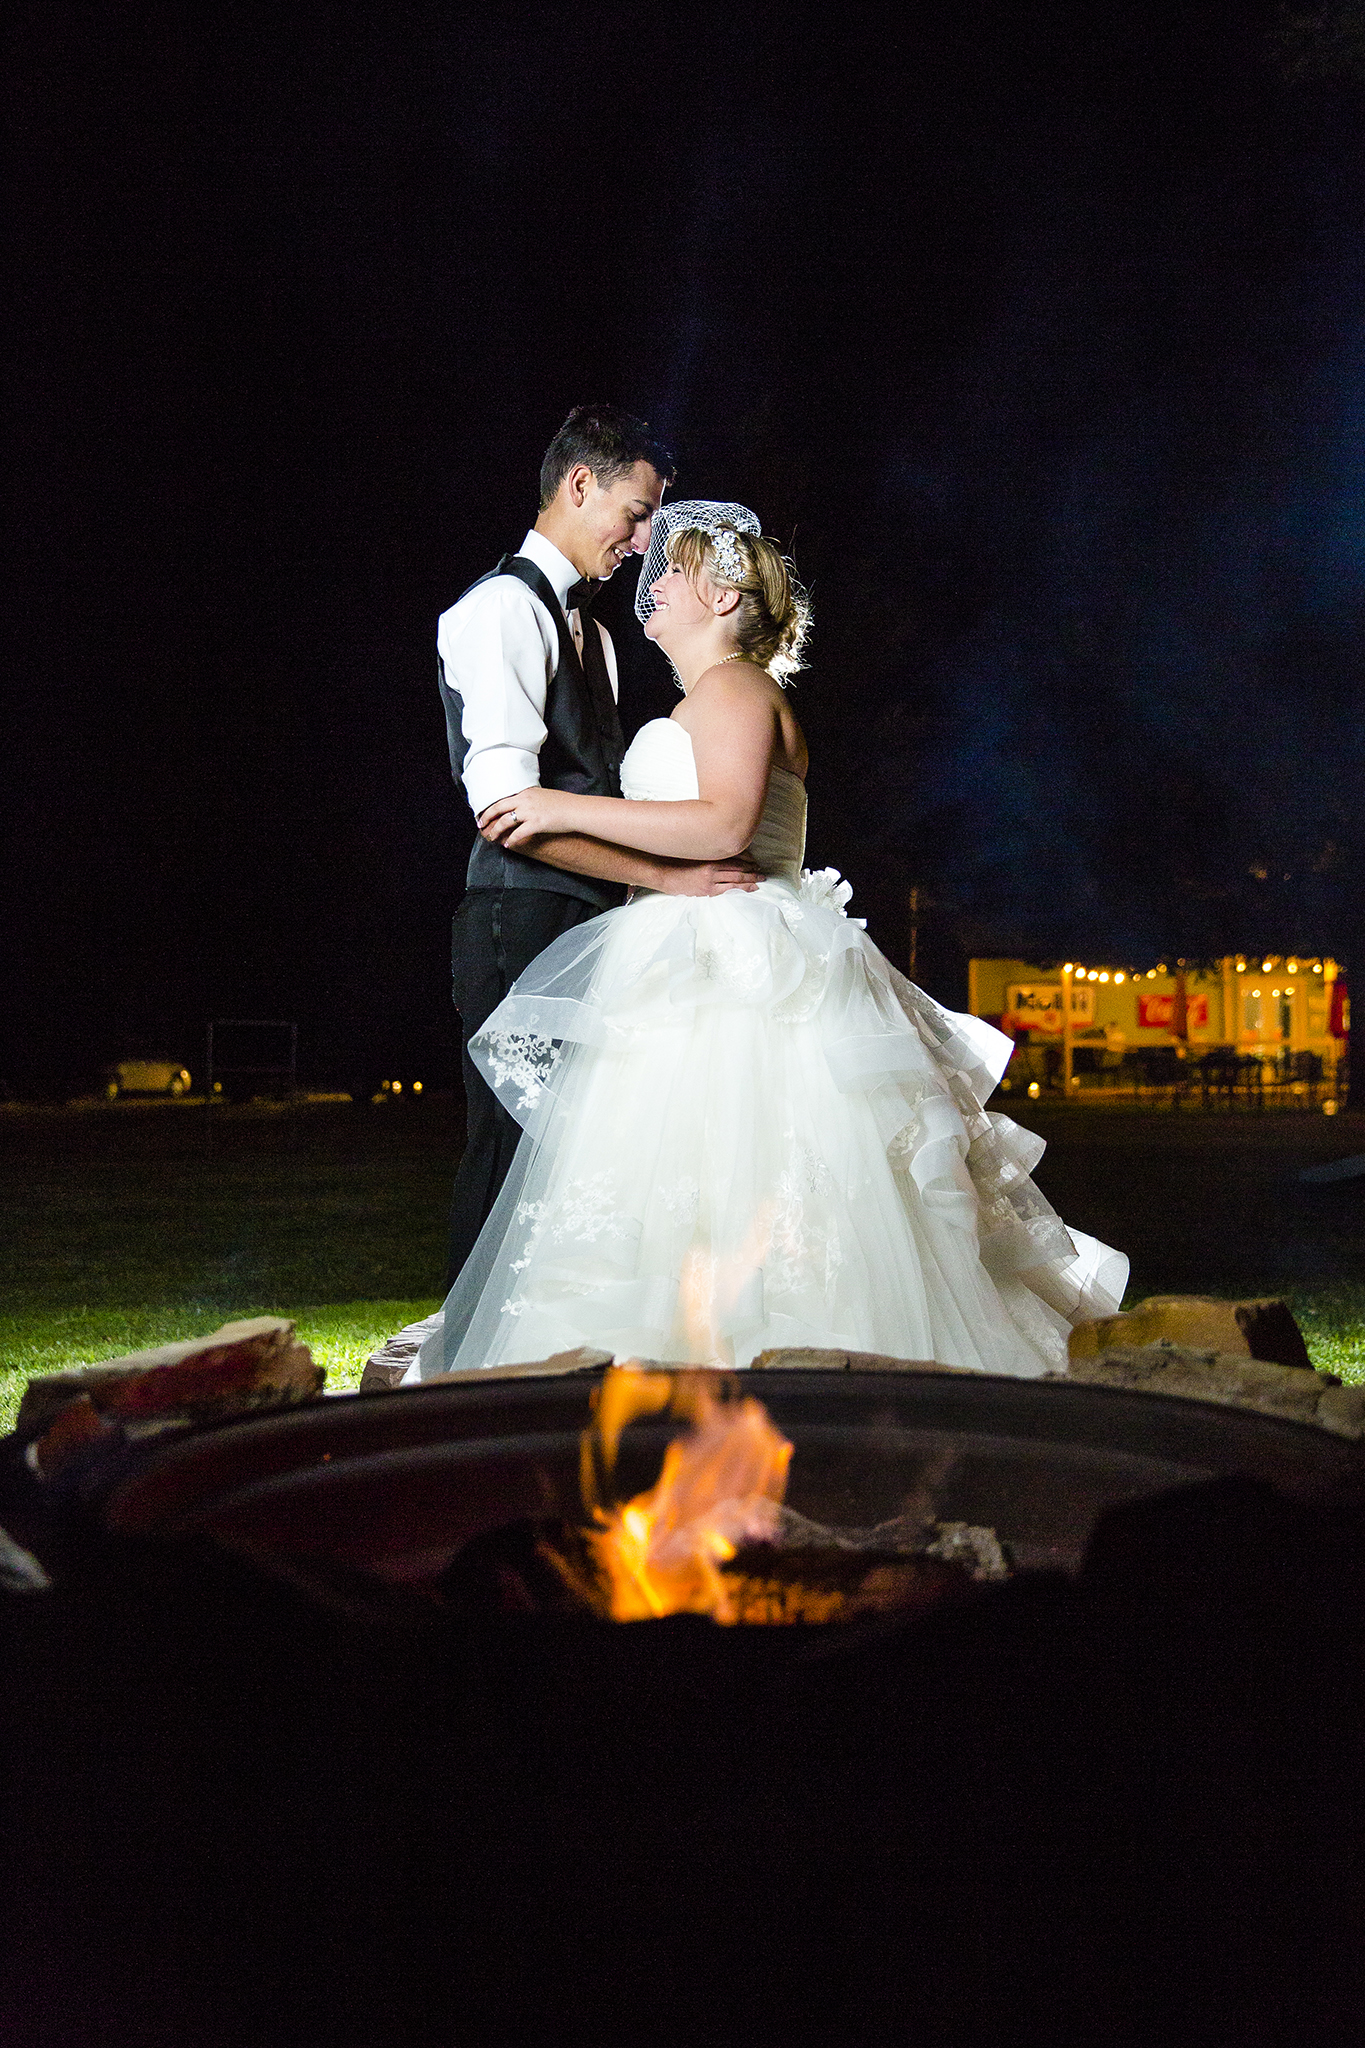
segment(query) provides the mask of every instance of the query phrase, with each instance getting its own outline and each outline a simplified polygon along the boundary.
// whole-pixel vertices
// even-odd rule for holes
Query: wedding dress
[[[834,872],[802,873],[807,798],[796,775],[774,767],[751,857],[767,876],[755,890],[702,898],[646,893],[561,937],[534,961],[470,1044],[481,1072],[526,1130],[508,1181],[442,1314],[404,1334],[422,1346],[406,1377],[528,1361],[589,1345],[622,1357],[742,1366],[771,1347],[843,1348],[1022,1376],[1064,1366],[1069,1324],[1118,1308],[1128,1272],[1123,1256],[1065,1227],[1029,1178],[1044,1142],[983,1107],[1010,1055],[1010,1041],[979,1020],[946,1011],[897,973],[844,910],[851,889]],[[699,790],[688,732],[662,718],[641,729],[622,762],[623,794],[645,800],[695,799]]]

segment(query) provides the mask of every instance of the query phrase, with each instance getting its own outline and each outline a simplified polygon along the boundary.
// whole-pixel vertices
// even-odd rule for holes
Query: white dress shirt
[[[545,606],[519,578],[503,575],[477,585],[439,618],[438,644],[447,683],[462,700],[461,726],[467,745],[462,777],[466,795],[476,818],[489,804],[540,782],[538,755],[547,733],[544,717],[548,688],[559,662],[559,629]],[[572,563],[543,536],[531,530],[517,551],[543,572],[561,605],[580,575]],[[598,624],[613,696],[619,695],[616,661],[610,635]],[[582,621],[577,610],[565,612],[578,652],[582,653]]]

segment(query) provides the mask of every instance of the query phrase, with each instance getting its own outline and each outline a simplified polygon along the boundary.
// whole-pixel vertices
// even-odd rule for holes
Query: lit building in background
[[[1233,955],[1199,966],[1170,961],[1142,970],[1108,961],[1072,961],[1044,968],[1018,959],[973,959],[969,964],[970,1012],[998,1025],[1023,1046],[1065,1049],[1066,1085],[1071,1085],[1073,1064],[1081,1072],[1112,1068],[1131,1054],[1171,1047],[1181,1057],[1220,1054],[1284,1065],[1291,1055],[1312,1055],[1330,1077],[1347,1048],[1349,1013],[1345,977],[1334,959],[1319,956]],[[1070,991],[1070,1031],[1066,1029],[1064,1004]]]

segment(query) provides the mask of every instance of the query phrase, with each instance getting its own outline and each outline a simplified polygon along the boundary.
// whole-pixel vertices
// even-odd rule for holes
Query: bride
[[[754,889],[693,898],[645,892],[560,938],[536,959],[470,1044],[482,1073],[525,1130],[511,1174],[441,1314],[404,1335],[425,1340],[406,1377],[535,1360],[586,1345],[647,1360],[744,1366],[769,1347],[841,1348],[1027,1376],[1064,1366],[1068,1325],[1119,1306],[1127,1259],[1065,1227],[1028,1177],[1044,1145],[984,1105],[1009,1057],[1010,1042],[979,1020],[945,1011],[899,974],[844,911],[851,889],[832,871],[804,873],[806,743],[783,686],[799,663],[809,610],[786,561],[744,506],[691,501],[658,514],[635,605],[648,635],[668,654],[684,696],[671,718],[649,721],[625,753],[621,799],[534,788],[491,805],[479,822],[489,840],[533,852],[539,834],[572,832],[648,853],[697,860],[747,853],[763,877]]]

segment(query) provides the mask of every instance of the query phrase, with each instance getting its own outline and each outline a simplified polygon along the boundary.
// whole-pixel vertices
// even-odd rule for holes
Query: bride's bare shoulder
[[[691,716],[722,716],[740,709],[751,712],[758,707],[765,707],[776,713],[781,694],[772,678],[765,669],[750,661],[727,661],[716,664],[697,679],[673,715],[684,723]]]
[[[786,695],[766,669],[750,661],[720,662],[698,679],[671,717],[696,737],[707,729],[738,721],[747,727],[771,721],[773,763],[804,778],[809,761],[805,740]]]

